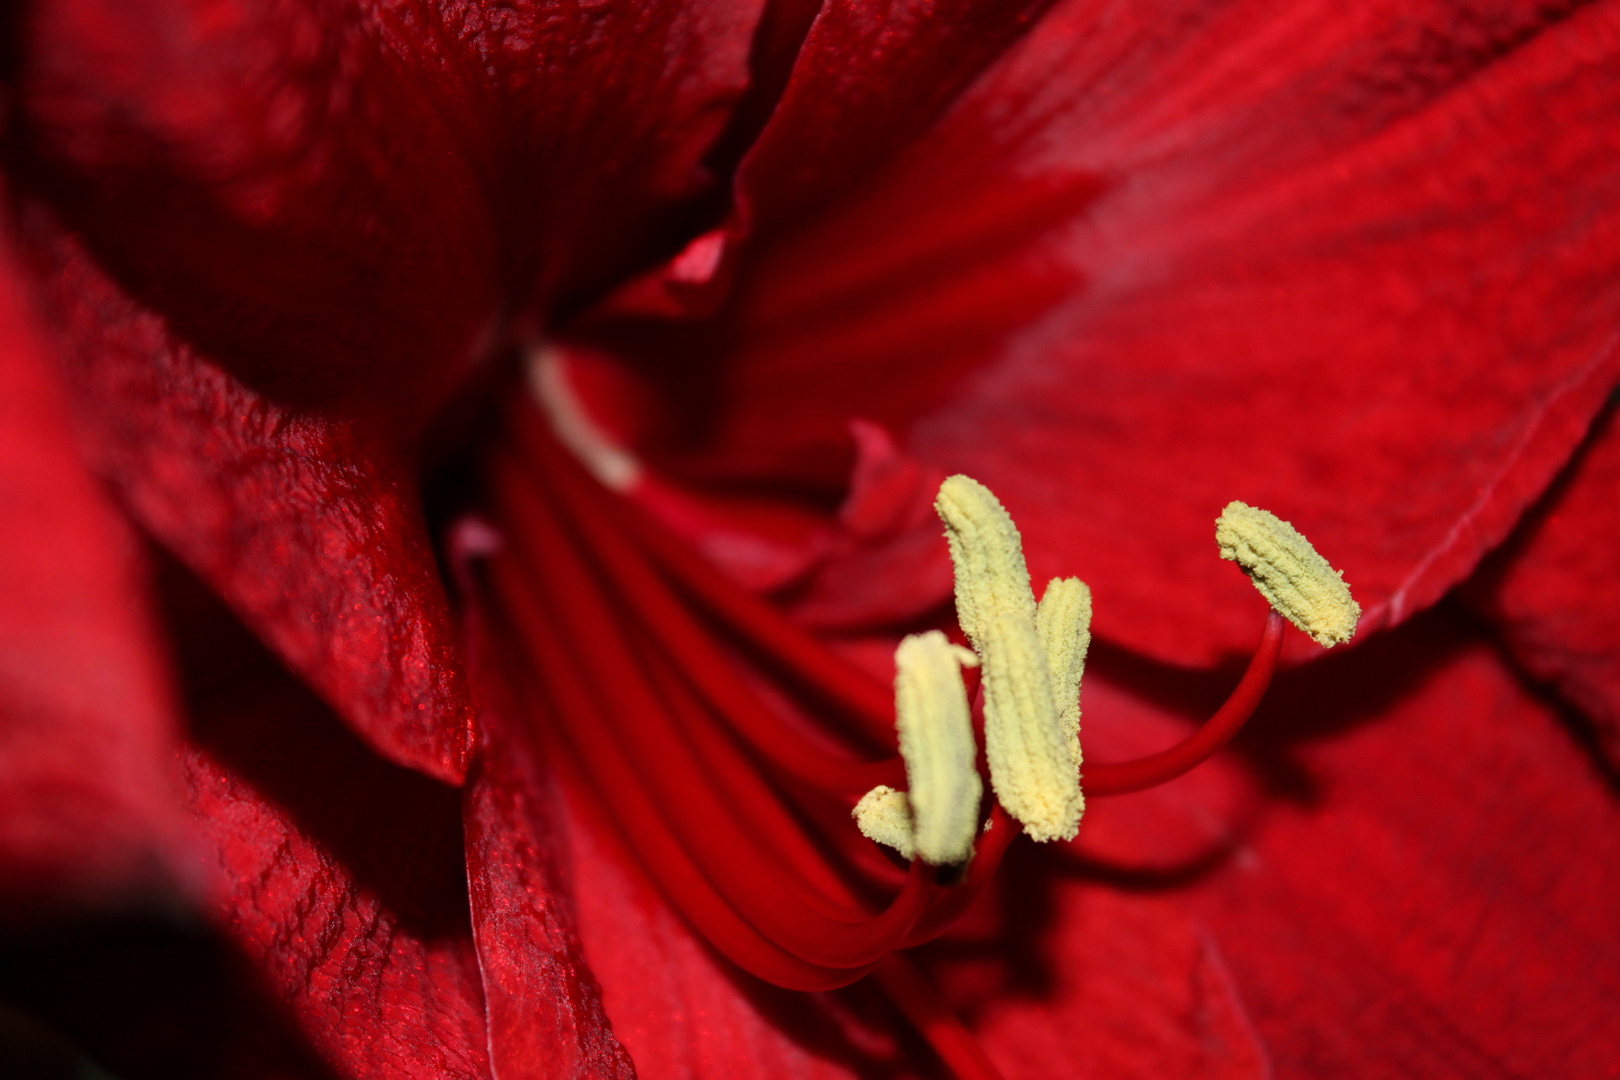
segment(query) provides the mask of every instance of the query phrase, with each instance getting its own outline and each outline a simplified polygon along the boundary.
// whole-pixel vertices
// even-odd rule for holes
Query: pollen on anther
[[[1351,639],[1361,612],[1342,577],[1291,524],[1262,509],[1234,501],[1227,505],[1216,522],[1216,537],[1222,558],[1238,563],[1272,607],[1318,643],[1328,647]]]
[[[916,855],[934,866],[965,862],[972,854],[982,783],[975,766],[976,749],[961,666],[978,666],[979,658],[970,651],[950,643],[943,633],[936,630],[905,637],[896,651],[895,703],[900,752],[905,763]]]
[[[909,861],[915,855],[914,827],[911,806],[907,794],[886,785],[878,785],[866,793],[854,807],[852,814],[862,834],[875,842],[892,848]]]
[[[1018,532],[1008,512],[985,486],[960,474],[943,482],[934,505],[945,526],[954,570],[958,621],[982,660],[986,755],[997,800],[1038,841],[1073,838],[1084,806],[1076,767],[1078,750],[1065,730],[1046,644],[1037,628],[1037,612]],[[1061,658],[1065,691],[1072,665],[1066,652]]]
[[[1085,659],[1091,639],[1090,628],[1092,606],[1090,589],[1077,578],[1054,578],[1048,584],[1037,606],[1036,627],[1045,649],[1061,726],[1074,766],[1081,765],[1079,734],[1080,710],[1079,698]]]

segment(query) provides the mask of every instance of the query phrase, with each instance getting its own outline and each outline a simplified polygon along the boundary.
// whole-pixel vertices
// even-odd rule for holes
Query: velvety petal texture
[[[458,780],[465,768],[472,716],[466,681],[421,512],[413,467],[382,435],[364,423],[278,404],[257,392],[176,338],[166,321],[139,306],[106,277],[74,242],[40,220],[36,233],[38,265],[55,325],[57,348],[92,468],[108,478],[138,522],[194,569],[383,756],[444,779]]]
[[[1535,678],[1550,684],[1594,726],[1600,746],[1611,762],[1620,764],[1620,608],[1609,594],[1620,544],[1620,429],[1611,405],[1568,470],[1507,543],[1468,584],[1464,593],[1470,604],[1496,624],[1514,658]]]
[[[1132,5],[1072,0],[1050,8],[924,132],[818,215],[740,255],[733,303],[685,335],[620,334],[618,348],[682,402],[676,432],[645,443],[650,455],[693,478],[735,484],[772,476],[832,490],[847,472],[849,415],[881,422],[920,460],[982,479],[1004,499],[1024,533],[1034,575],[1077,573],[1095,588],[1098,634],[1165,659],[1202,664],[1248,646],[1260,614],[1244,580],[1213,557],[1212,520],[1235,497],[1290,519],[1345,571],[1374,628],[1429,605],[1503,536],[1565,461],[1618,376],[1620,161],[1611,120],[1620,104],[1620,15],[1610,2],[1564,8],[1501,2],[1286,6],[1255,2]]]
[[[1610,1076],[1620,1058],[1620,941],[1611,899],[1620,888],[1620,804],[1612,786],[1562,724],[1555,709],[1518,681],[1492,645],[1448,606],[1363,650],[1284,678],[1248,748],[1277,796],[1238,856],[1194,891],[1281,1077],[1409,1078],[1416,1076]]]
[[[0,238],[0,521],[0,732],[0,916],[57,918],[83,908],[175,902],[195,875],[178,805],[179,784],[173,761],[178,735],[168,675],[144,593],[143,569],[135,539],[80,464],[66,409],[34,320],[32,293],[20,275],[8,237]]]
[[[543,310],[659,253],[660,214],[701,191],[708,178],[699,162],[745,84],[748,42],[758,10],[753,0],[640,1],[604,8],[536,2],[484,5],[413,0],[353,4],[315,0],[171,0],[131,5],[109,0],[63,0],[26,6],[19,17],[21,172],[87,240],[96,257],[143,303],[166,314],[180,335],[256,385],[304,401],[340,402],[347,411],[386,408],[396,423],[419,424],[527,301]]]

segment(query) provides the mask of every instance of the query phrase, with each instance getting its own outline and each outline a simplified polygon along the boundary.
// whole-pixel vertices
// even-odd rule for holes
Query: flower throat
[[[1007,845],[1021,832],[1040,842],[1072,840],[1082,815],[1079,689],[1089,636],[1090,593],[1078,579],[1056,579],[1034,598],[1014,523],[988,489],[963,475],[947,479],[936,500],[955,566],[957,615],[971,650],[934,631],[901,641],[893,689],[877,682],[720,572],[630,503],[604,487],[558,442],[534,401],[516,401],[486,467],[491,506],[503,543],[480,564],[477,599],[533,731],[555,763],[590,793],[650,879],[697,932],[734,964],[778,986],[804,990],[834,989],[871,974],[959,1078],[999,1076],[973,1039],[902,952],[946,931],[993,878]],[[1096,796],[1141,790],[1174,779],[1218,751],[1252,713],[1275,671],[1285,616],[1325,645],[1350,637],[1358,611],[1339,577],[1289,525],[1236,502],[1222,514],[1216,533],[1223,557],[1237,561],[1273,604],[1249,667],[1225,704],[1184,743],[1137,761],[1084,765],[1085,793]]]

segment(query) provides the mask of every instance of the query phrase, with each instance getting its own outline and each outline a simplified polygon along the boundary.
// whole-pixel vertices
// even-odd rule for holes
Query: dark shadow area
[[[231,951],[200,927],[151,918],[96,921],[34,934],[14,932],[0,938],[0,999],[12,1007],[0,1023],[0,1075],[16,1080],[108,1080],[107,1073],[121,1080],[267,1080],[292,1077],[327,1080],[334,1077],[305,1045],[278,1005],[254,985],[251,975]]]
[[[409,928],[426,936],[469,932],[459,792],[380,758],[347,730],[323,702],[296,680],[199,581],[170,557],[154,551],[163,603],[171,630],[193,742],[263,798],[290,814],[299,829],[326,849],[363,890],[374,895]]]

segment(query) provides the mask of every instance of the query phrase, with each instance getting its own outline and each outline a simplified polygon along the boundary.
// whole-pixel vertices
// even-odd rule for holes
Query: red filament
[[[485,480],[507,544],[484,563],[474,586],[534,725],[561,762],[581,779],[655,884],[700,934],[740,967],[781,986],[810,990],[843,986],[870,973],[962,1080],[988,1080],[997,1074],[966,1030],[898,950],[921,944],[949,928],[992,878],[1017,827],[993,800],[971,861],[950,886],[919,860],[904,870],[855,829],[849,811],[860,796],[877,784],[904,787],[904,766],[895,751],[890,687],[854,667],[597,483],[554,439],[532,403],[515,402],[503,442],[489,456]],[[1275,670],[1282,622],[1273,614],[1243,681],[1209,723],[1177,747],[1137,762],[1085,766],[1087,794],[1133,792],[1179,775],[1219,750],[1253,710]],[[760,691],[761,680],[787,688],[803,715]]]
[[[1268,615],[1260,642],[1239,683],[1223,705],[1190,737],[1169,749],[1143,758],[1121,763],[1085,763],[1082,768],[1083,788],[1087,795],[1116,795],[1145,790],[1181,776],[1216,753],[1240,730],[1264,696],[1277,666],[1284,626],[1282,615],[1272,610]]]

